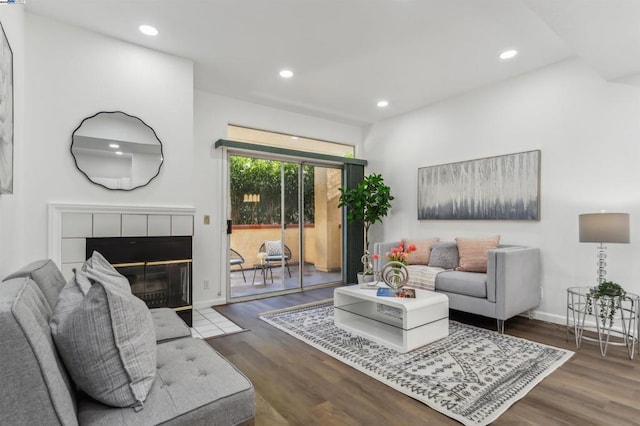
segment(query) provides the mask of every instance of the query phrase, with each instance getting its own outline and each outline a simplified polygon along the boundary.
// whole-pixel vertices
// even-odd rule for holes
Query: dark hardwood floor
[[[223,314],[249,331],[207,340],[209,344],[224,355],[251,379],[256,389],[257,408],[256,425],[414,425],[419,424],[454,425],[459,423],[400,393],[273,327],[258,319],[259,313],[333,297],[333,288],[324,288],[303,293],[215,307]],[[544,380],[495,421],[493,425],[640,425],[640,353],[631,361],[623,347],[611,347],[606,357],[601,357],[597,343],[584,343],[578,352],[571,335],[566,342],[565,328],[559,325],[517,317],[506,322],[507,334],[575,351],[575,355],[567,362]],[[495,330],[495,321],[480,317],[452,312],[451,319]]]

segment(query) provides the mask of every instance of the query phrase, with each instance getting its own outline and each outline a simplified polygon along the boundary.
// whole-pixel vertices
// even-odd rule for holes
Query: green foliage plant
[[[388,212],[391,207],[391,201],[395,199],[391,194],[391,190],[389,186],[385,185],[381,174],[371,174],[364,177],[362,181],[354,188],[339,188],[341,195],[339,200],[338,207],[346,207],[346,217],[349,223],[362,223],[364,227],[365,247],[365,254],[369,253],[369,232],[370,226],[377,222],[382,223],[382,219],[387,216]]]
[[[612,327],[615,316],[615,312],[621,308],[621,303],[626,297],[626,292],[619,284],[609,281],[604,281],[597,286],[590,289],[590,291],[587,295],[587,305],[588,313],[592,314],[594,310],[593,301],[595,299],[599,300],[599,311],[597,314],[599,317],[603,327],[606,327],[607,319],[609,323],[609,327]]]
[[[282,207],[281,203],[282,187],[282,180],[284,176],[284,219],[286,224],[297,224],[300,220],[298,189],[299,165],[292,163],[232,155],[230,159],[230,187],[231,219],[235,225],[277,225],[281,223]],[[305,223],[314,223],[315,219],[314,166],[303,165],[304,219]],[[260,203],[249,203],[243,202],[243,194],[260,194]]]

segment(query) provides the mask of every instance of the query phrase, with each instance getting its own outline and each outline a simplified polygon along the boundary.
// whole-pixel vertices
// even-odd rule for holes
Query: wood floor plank
[[[209,344],[224,355],[251,379],[258,395],[260,406],[256,418],[256,425],[375,425],[379,424],[406,425],[455,425],[459,423],[271,326],[257,318],[260,313],[333,297],[333,288],[325,288],[302,293],[216,307],[221,313],[250,331],[207,340]],[[625,347],[611,347],[606,357],[601,357],[597,343],[583,343],[580,350],[576,350],[574,337],[566,334],[565,327],[517,316],[506,323],[507,334],[574,351],[575,355],[496,420],[492,425],[640,425],[640,354],[633,360],[629,360]],[[452,311],[451,319],[495,331],[495,320]]]

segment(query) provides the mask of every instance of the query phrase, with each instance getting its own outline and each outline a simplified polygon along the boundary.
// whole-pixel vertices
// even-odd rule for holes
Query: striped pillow
[[[430,239],[419,240],[407,239],[403,239],[404,243],[405,249],[412,244],[416,246],[416,250],[412,252],[407,254],[407,261],[409,265],[428,265],[430,260],[431,248],[433,244],[441,240],[438,238],[432,238]]]
[[[470,272],[487,272],[487,265],[488,251],[497,248],[501,237],[497,234],[496,236],[484,239],[462,238],[455,238],[458,247],[459,257],[459,265],[455,270]]]

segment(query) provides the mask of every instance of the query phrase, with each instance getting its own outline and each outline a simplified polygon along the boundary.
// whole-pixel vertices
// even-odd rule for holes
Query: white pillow
[[[283,254],[282,247],[282,240],[272,241],[265,240],[265,247],[266,251],[269,256],[280,256]]]

